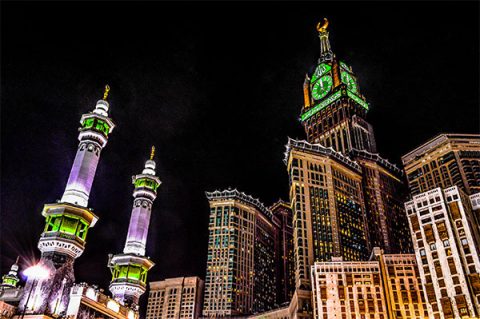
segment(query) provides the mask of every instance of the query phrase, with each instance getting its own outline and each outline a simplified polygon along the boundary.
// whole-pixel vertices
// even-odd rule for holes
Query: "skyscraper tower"
[[[290,179],[290,205],[292,209],[295,265],[295,290],[293,302],[296,306],[298,318],[310,318],[312,307],[310,293],[311,289],[310,268],[316,262],[330,262],[332,258],[341,257],[346,261],[361,261],[367,258],[374,247],[379,246],[388,254],[409,252],[411,248],[407,218],[402,204],[406,194],[402,170],[378,155],[372,126],[366,120],[369,105],[361,93],[357,79],[351,67],[336,57],[329,43],[328,19],[316,26],[320,39],[320,57],[312,75],[307,74],[303,85],[304,101],[300,116],[308,141],[290,140],[286,146],[285,161]]]
[[[28,314],[43,314],[58,315],[65,311],[69,296],[69,290],[74,281],[74,275],[73,266],[74,262],[84,251],[88,229],[94,226],[99,218],[87,207],[91,188],[102,149],[106,146],[109,135],[115,126],[113,122],[108,116],[109,104],[107,100],[109,89],[107,84],[103,98],[98,101],[95,108],[92,112],[83,114],[80,121],[81,125],[78,138],[80,142],[64,193],[60,202],[45,205],[42,212],[46,219],[46,224],[38,244],[41,255],[40,265],[48,271],[48,277],[40,280],[28,278],[24,291],[34,291],[31,298],[27,298],[27,293],[20,303],[20,310]]]
[[[313,143],[319,143],[347,155],[353,149],[365,150],[371,152],[376,152],[376,146],[372,127],[365,119],[369,106],[360,91],[357,79],[350,66],[339,60],[332,51],[329,40],[328,25],[328,20],[324,18],[324,23],[318,23],[317,28],[320,39],[320,58],[312,76],[306,75],[304,86],[304,105],[302,109],[300,118],[305,130],[308,142]]]
[[[132,177],[132,181],[135,187],[133,193],[134,200],[126,243],[122,254],[110,255],[108,265],[112,273],[112,280],[110,285],[110,289],[115,299],[123,305],[133,306],[137,306],[141,295],[146,291],[147,271],[155,265],[145,254],[148,231],[153,203],[157,194],[157,189],[161,183],[160,179],[155,175],[156,164],[154,160],[153,161],[155,148],[152,148],[150,159],[146,161],[145,166],[141,174],[136,175]]]

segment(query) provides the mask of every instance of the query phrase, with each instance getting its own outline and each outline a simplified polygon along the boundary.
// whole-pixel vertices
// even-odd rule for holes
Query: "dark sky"
[[[208,204],[203,191],[233,187],[260,198],[267,206],[279,198],[288,199],[288,178],[282,159],[288,137],[304,138],[298,115],[303,102],[302,87],[304,76],[314,68],[320,50],[315,23],[325,16],[329,18],[331,44],[336,55],[352,66],[359,79],[361,90],[371,105],[369,120],[375,128],[378,147],[382,155],[399,164],[402,155],[440,132],[479,132],[479,2],[328,3],[322,2],[294,3],[198,3],[112,3],[1,3],[1,273],[6,273],[17,254],[31,259],[40,257],[36,244],[45,222],[40,213],[43,205],[61,198],[76,151],[80,114],[92,111],[107,82],[110,86],[111,117],[117,124],[101,157],[89,202],[101,220],[88,234],[86,251],[76,262],[77,280],[96,283],[107,289],[110,275],[106,266],[108,253],[118,253],[123,249],[132,203],[131,175],[140,173],[152,144],[157,147],[158,173],[162,181],[153,210],[147,252],[157,264],[150,272],[150,280],[187,275],[205,275],[208,234]]]

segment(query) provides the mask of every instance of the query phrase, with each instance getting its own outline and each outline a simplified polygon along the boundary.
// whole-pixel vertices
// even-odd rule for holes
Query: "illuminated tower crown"
[[[11,288],[16,288],[20,280],[18,276],[19,265],[18,267],[18,265],[19,259],[17,256],[16,262],[12,265],[10,270],[8,274],[2,276],[2,284],[0,285],[0,289]]]
[[[115,126],[112,120],[108,116],[109,104],[106,99],[110,88],[107,84],[103,98],[98,101],[93,111],[82,115],[80,122],[79,144],[66,187],[60,202],[44,205],[42,214],[46,219],[45,227],[37,246],[41,252],[40,264],[50,275],[38,282],[28,277],[26,291],[35,286],[35,295],[30,298],[23,298],[19,308],[27,313],[59,315],[64,311],[68,302],[69,291],[74,282],[73,263],[84,251],[88,229],[94,226],[99,218],[87,207],[91,189],[101,152],[107,143],[108,137]]]
[[[145,254],[146,244],[151,214],[152,206],[157,194],[157,189],[161,183],[160,179],[155,175],[156,162],[153,160],[155,147],[152,147],[150,159],[146,161],[145,166],[141,174],[132,177],[133,183],[135,187],[133,193],[134,200],[126,243],[122,254],[110,255],[108,266],[111,270],[112,274],[112,280],[110,286],[110,290],[116,300],[124,305],[134,306],[138,305],[139,299],[146,289],[147,271],[155,265]]]
[[[304,105],[302,109],[300,118],[310,143],[318,143],[347,155],[352,149],[365,150],[371,152],[376,152],[375,143],[371,126],[365,119],[369,106],[360,91],[356,77],[353,72],[351,67],[339,60],[332,51],[329,40],[328,20],[324,18],[324,22],[317,25],[320,41],[320,55],[318,64],[311,75],[307,74],[303,85],[304,95]]]

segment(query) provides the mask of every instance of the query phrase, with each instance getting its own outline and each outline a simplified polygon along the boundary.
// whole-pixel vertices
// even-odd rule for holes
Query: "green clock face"
[[[354,93],[358,93],[356,92],[358,91],[356,83],[353,77],[348,73],[343,71],[344,72],[341,72],[341,81],[347,85],[347,89]]]
[[[323,75],[327,73],[327,72],[331,70],[331,66],[327,64],[323,63],[319,65],[318,65],[313,75],[312,74],[311,83],[313,83],[314,82]]]
[[[312,91],[312,95],[315,100],[317,100],[321,99],[327,95],[330,91],[332,89],[333,83],[332,77],[328,75],[321,77],[313,86]]]

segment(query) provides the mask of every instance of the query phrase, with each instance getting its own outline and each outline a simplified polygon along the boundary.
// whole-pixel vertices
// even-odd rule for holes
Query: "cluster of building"
[[[304,140],[288,139],[284,159],[289,179],[289,201],[279,201],[268,207],[258,199],[234,189],[205,193],[210,205],[208,251],[205,280],[195,277],[178,277],[150,283],[146,318],[316,318],[321,319],[480,318],[480,134],[441,134],[402,157],[403,168],[398,167],[378,154],[373,128],[366,119],[369,107],[351,67],[336,57],[331,48],[326,20],[317,26],[320,39],[320,58],[313,72],[306,75],[303,87],[305,101],[299,116],[308,138]],[[108,104],[104,97],[93,112],[82,116],[79,148],[64,196],[58,203],[45,205],[46,226],[38,245],[42,253],[41,263],[48,269],[49,279],[28,279],[24,288],[18,288],[17,264],[4,278],[0,294],[0,308],[9,316],[92,318],[138,318],[138,299],[146,290],[146,275],[153,263],[145,254],[145,245],[152,206],[160,180],[156,177],[153,153],[141,174],[134,176],[134,205],[124,252],[110,257],[108,266],[112,269],[111,298],[96,287],[74,283],[73,262],[83,252],[87,231],[98,219],[86,205],[99,155],[114,125],[108,117]]]

